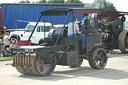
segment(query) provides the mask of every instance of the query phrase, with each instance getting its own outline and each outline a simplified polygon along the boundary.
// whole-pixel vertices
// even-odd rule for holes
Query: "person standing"
[[[4,45],[5,49],[9,50],[10,43],[9,38],[10,40],[9,32],[5,32],[5,34],[3,38]]]

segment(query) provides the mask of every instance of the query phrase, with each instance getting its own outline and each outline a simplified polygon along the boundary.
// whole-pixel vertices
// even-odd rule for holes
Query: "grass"
[[[11,56],[7,56],[9,57],[0,57],[0,60],[10,60],[14,58]]]

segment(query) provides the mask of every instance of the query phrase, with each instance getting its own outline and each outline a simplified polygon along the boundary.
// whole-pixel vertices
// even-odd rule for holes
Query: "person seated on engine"
[[[74,37],[78,37],[80,41],[81,39],[82,41],[82,47],[84,50],[85,46],[85,33],[81,33],[83,32],[79,30],[79,27],[77,23],[76,22],[77,20],[75,16],[72,16],[71,21],[68,25],[68,37],[70,38],[74,36]],[[73,31],[74,31],[74,32],[73,33]]]
[[[9,39],[10,39],[9,32],[5,32],[5,34],[3,38],[4,46],[5,50],[9,51],[10,42]]]
[[[103,26],[104,20],[102,20],[99,18],[98,17],[98,22],[97,27],[98,25],[98,31],[101,32],[102,32],[103,28]]]

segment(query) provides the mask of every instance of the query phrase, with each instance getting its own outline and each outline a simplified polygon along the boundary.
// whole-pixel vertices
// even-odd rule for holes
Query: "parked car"
[[[36,22],[29,22],[26,27],[27,28],[24,28],[29,30],[24,30],[20,31],[22,30],[10,32],[10,36],[11,44],[16,45],[19,40],[22,41],[28,40],[29,37],[31,33],[34,28],[34,27],[36,24]],[[31,43],[34,44],[38,44],[42,42],[43,42],[44,38],[44,36],[47,37],[48,35],[48,33],[52,27],[52,24],[48,22],[46,24],[45,22],[45,27],[44,27],[44,23],[43,22],[39,22],[39,24],[37,26],[31,39]],[[45,34],[44,32],[45,29]]]
[[[65,24],[56,24],[52,26],[55,28],[65,27],[64,26],[64,25]],[[65,25],[66,28],[68,26],[66,25]]]

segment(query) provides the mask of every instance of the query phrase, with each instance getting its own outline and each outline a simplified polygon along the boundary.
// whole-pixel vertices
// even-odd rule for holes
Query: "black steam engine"
[[[125,31],[124,25],[125,19],[126,21],[125,15],[128,15],[128,12],[124,12],[112,11],[104,11],[106,12],[102,12],[98,14],[98,28],[101,32],[103,40],[103,45],[106,47],[107,51],[112,51],[114,49],[121,49],[119,50],[123,53],[127,53],[128,52],[127,48],[128,50],[128,32],[126,29]]]

